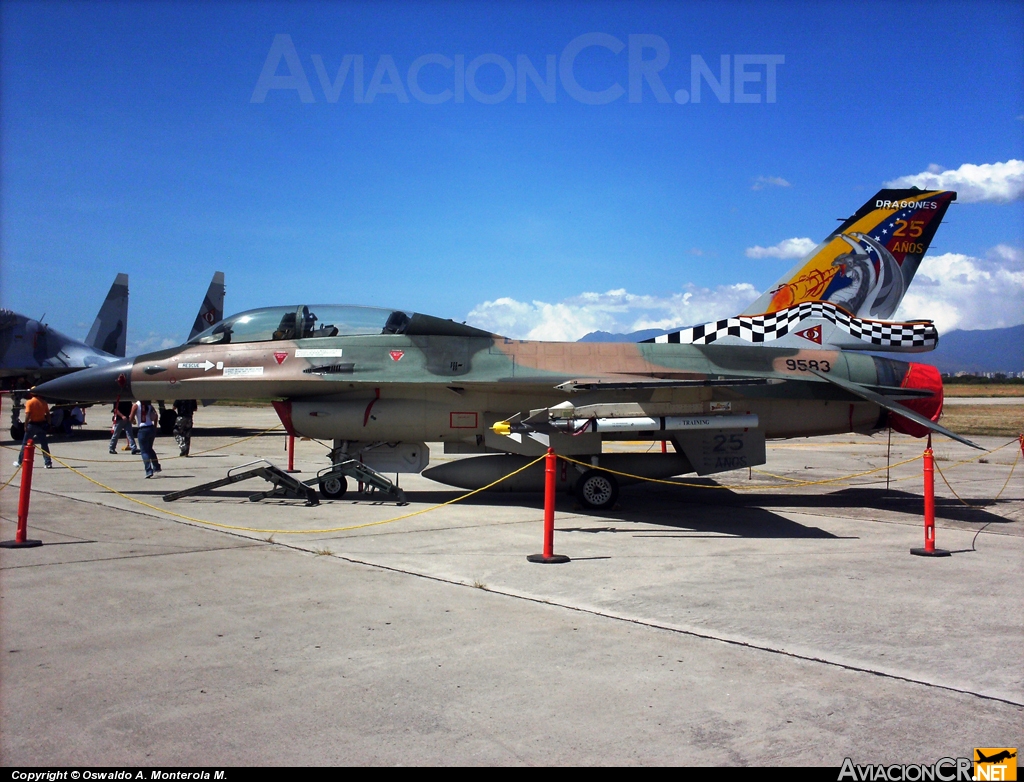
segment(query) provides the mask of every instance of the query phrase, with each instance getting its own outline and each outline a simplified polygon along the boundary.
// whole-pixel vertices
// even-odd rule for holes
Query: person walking
[[[189,456],[193,418],[194,414],[197,409],[197,404],[195,400],[188,400],[182,399],[174,402],[174,408],[177,414],[173,430],[174,436],[180,450],[180,456],[185,457]]]
[[[133,405],[127,401],[118,401],[112,407],[112,434],[109,445],[109,454],[116,454],[116,447],[122,433],[126,438],[133,454],[137,456],[140,452],[133,433],[129,418]]]
[[[20,468],[24,455],[25,448],[30,438],[43,453],[45,468],[49,470],[53,467],[47,435],[51,417],[48,405],[33,392],[29,390],[24,408],[26,417],[26,423],[21,450],[17,459],[14,464]]]
[[[153,447],[156,433],[157,412],[149,400],[140,400],[132,406],[128,419],[135,422],[138,427],[137,440],[146,473],[146,478],[152,478],[155,473],[161,472],[161,467]]]

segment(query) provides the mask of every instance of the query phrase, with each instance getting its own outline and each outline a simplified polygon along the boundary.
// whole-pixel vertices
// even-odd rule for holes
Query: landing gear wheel
[[[611,474],[597,470],[588,470],[580,476],[575,485],[575,494],[582,506],[588,509],[602,510],[612,508],[617,501],[619,490],[618,483]]]
[[[17,442],[21,442],[24,436],[25,430],[25,426],[23,422],[16,422],[11,425],[10,430],[11,439]]]
[[[331,500],[340,499],[344,496],[347,490],[347,479],[343,476],[333,476],[322,480],[319,485],[321,494],[326,498]]]
[[[172,435],[177,418],[177,413],[172,409],[166,409],[161,411],[159,417],[159,426],[161,434],[168,436]]]

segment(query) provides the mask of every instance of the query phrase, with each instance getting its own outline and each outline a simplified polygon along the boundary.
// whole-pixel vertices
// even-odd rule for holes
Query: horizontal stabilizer
[[[903,352],[922,352],[934,349],[938,343],[938,333],[932,321],[891,322],[858,318],[829,302],[809,302],[768,314],[750,316],[742,315],[677,331],[644,341],[650,343],[684,344],[765,345],[784,347]]]
[[[982,446],[976,444],[900,404],[858,384],[815,370],[809,370],[815,375],[861,398],[871,402],[912,421],[930,430],[946,436],[979,450],[985,450]]]

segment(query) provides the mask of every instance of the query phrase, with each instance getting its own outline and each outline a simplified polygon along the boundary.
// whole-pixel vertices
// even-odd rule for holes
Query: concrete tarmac
[[[971,756],[973,748],[1024,745],[1024,469],[1016,442],[978,460],[958,442],[936,441],[937,465],[963,502],[936,476],[938,544],[953,556],[926,560],[909,554],[922,540],[921,460],[886,470],[886,437],[850,435],[769,444],[767,465],[705,479],[681,478],[689,487],[648,484],[623,489],[615,511],[585,513],[567,496],[558,497],[555,549],[573,560],[560,566],[527,563],[542,546],[542,497],[490,493],[392,522],[465,494],[417,476],[400,476],[411,503],[405,507],[355,492],[312,508],[290,499],[247,500],[269,486],[259,479],[168,504],[162,494],[221,477],[231,467],[262,457],[286,466],[285,440],[275,417],[270,409],[215,406],[198,411],[191,458],[177,458],[172,438],[157,438],[164,472],[146,480],[139,457],[107,454],[103,410],[92,407],[85,432],[51,445],[58,467],[34,473],[28,533],[43,547],[0,551],[0,761],[6,766],[87,765],[665,765],[810,765],[932,763],[943,756]],[[14,539],[20,475],[0,495],[0,539]],[[326,465],[326,449],[314,441],[296,443],[301,478]],[[891,464],[921,455],[923,441],[893,435]],[[0,486],[11,477],[14,450],[2,450]],[[987,449],[1005,445],[1009,438],[980,438]]]

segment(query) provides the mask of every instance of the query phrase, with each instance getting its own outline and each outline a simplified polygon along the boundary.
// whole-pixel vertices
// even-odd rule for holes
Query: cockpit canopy
[[[304,339],[324,337],[392,334],[397,335],[491,336],[488,332],[448,320],[393,309],[343,305],[300,305],[249,310],[225,319],[192,338],[187,344],[228,344]]]

